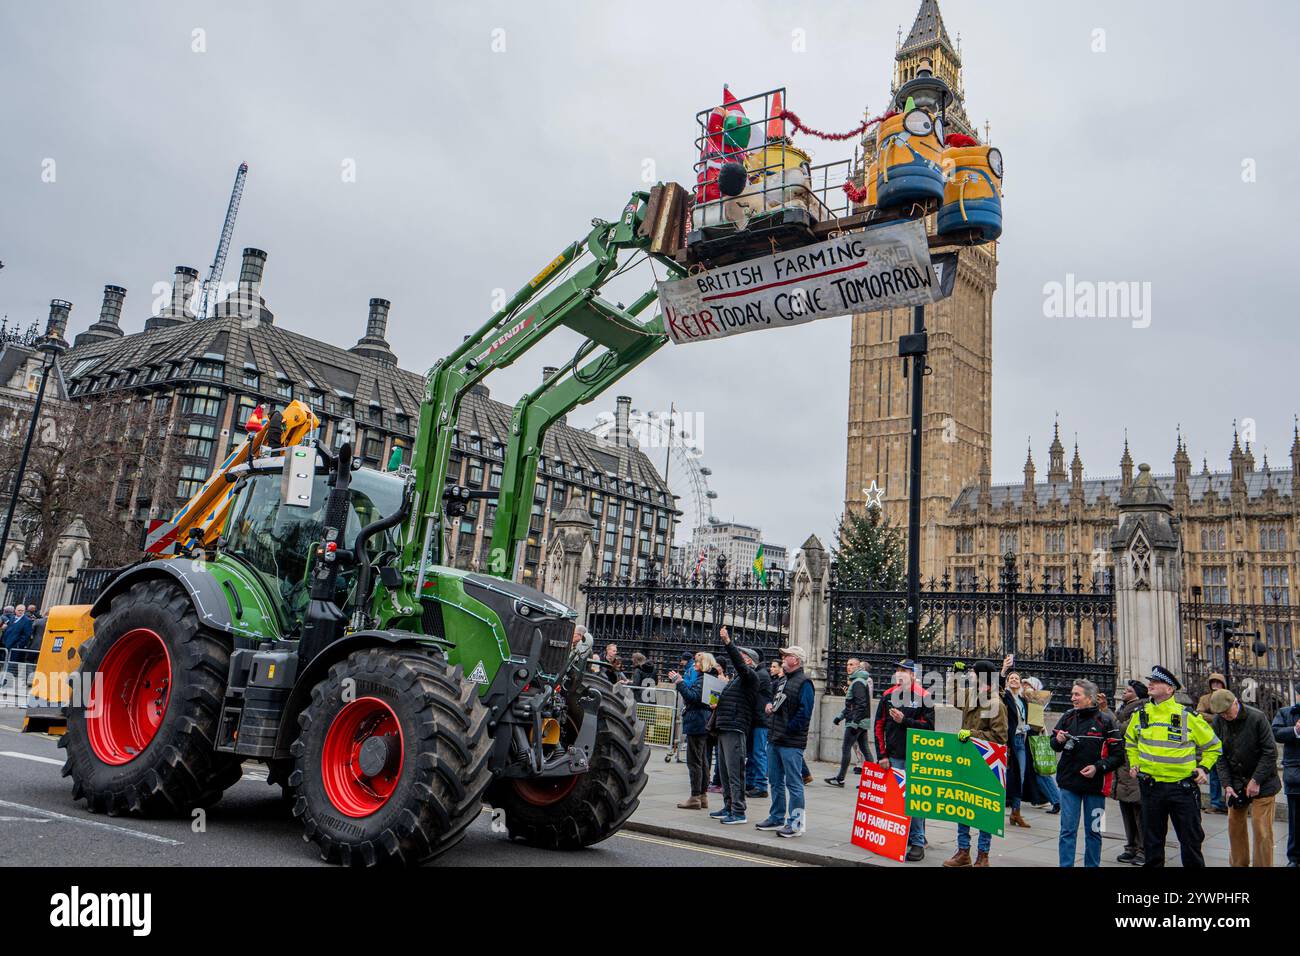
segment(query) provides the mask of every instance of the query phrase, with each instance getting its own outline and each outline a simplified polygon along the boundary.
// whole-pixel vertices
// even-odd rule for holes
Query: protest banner
[[[851,842],[878,855],[901,862],[905,858],[907,850],[908,819],[904,813],[903,771],[899,769],[886,770],[869,761],[864,763],[858,788]]]
[[[950,291],[955,268],[946,269],[948,282],[942,282],[931,262],[923,221],[909,220],[849,233],[822,242],[740,262],[657,284],[666,329],[673,343],[704,341],[758,329],[792,326],[824,318],[932,303]]]
[[[908,816],[964,823],[978,830],[999,836],[1004,835],[1004,809],[1006,794],[1007,746],[973,738],[961,742],[958,734],[919,730],[909,730],[905,811]]]

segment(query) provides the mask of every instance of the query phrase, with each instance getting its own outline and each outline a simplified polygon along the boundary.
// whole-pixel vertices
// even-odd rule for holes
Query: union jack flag
[[[1005,789],[1007,773],[1007,746],[971,737],[971,742],[979,751],[986,763],[995,774],[1001,784]]]
[[[891,766],[891,771],[900,790],[905,789],[905,771]]]

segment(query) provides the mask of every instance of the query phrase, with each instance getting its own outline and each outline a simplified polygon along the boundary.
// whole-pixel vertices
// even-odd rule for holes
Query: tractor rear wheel
[[[62,774],[73,778],[73,799],[85,799],[91,812],[173,814],[213,804],[241,776],[240,759],[216,751],[213,745],[227,678],[231,648],[226,637],[201,626],[189,597],[178,585],[163,578],[139,581],[113,599],[109,610],[95,621],[93,637],[82,647],[80,671],[90,690],[89,701],[76,701],[68,708],[67,729],[58,744],[67,751]]]
[[[477,698],[477,688],[440,655],[408,649],[372,648],[356,652],[330,668],[328,676],[312,689],[312,700],[299,717],[300,735],[291,748],[295,763],[288,782],[294,793],[293,813],[304,825],[304,839],[317,843],[322,859],[350,865],[372,865],[389,861],[412,864],[428,861],[455,845],[481,811],[483,794],[490,781],[487,712]]]
[[[646,767],[651,753],[644,741],[644,725],[637,716],[631,695],[600,676],[585,676],[586,683],[601,693],[597,735],[588,771],[568,777],[539,779],[521,778],[498,778],[490,789],[486,801],[502,811],[510,838],[547,849],[573,850],[599,843],[619,830],[639,805],[639,796],[647,783]]]

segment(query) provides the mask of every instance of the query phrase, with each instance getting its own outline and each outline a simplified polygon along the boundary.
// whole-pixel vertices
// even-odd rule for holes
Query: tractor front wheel
[[[303,822],[304,838],[317,844],[323,859],[350,865],[372,865],[389,861],[410,864],[428,861],[455,845],[481,810],[483,793],[490,781],[487,712],[478,700],[475,686],[441,656],[411,649],[374,648],[358,651],[330,668],[327,678],[313,688],[311,702],[299,717],[300,734],[291,749],[295,765],[288,782],[294,794],[293,813]]]
[[[599,676],[584,676],[587,684],[600,692],[602,699],[598,713],[598,729],[588,772],[557,778],[499,778],[493,782],[486,801],[502,811],[510,838],[546,849],[573,850],[599,843],[620,829],[639,805],[639,796],[647,783],[646,768],[650,753],[644,741],[644,724],[638,719],[631,695]]]
[[[176,814],[213,804],[241,776],[240,759],[216,751],[213,746],[231,655],[228,639],[201,626],[190,599],[180,587],[169,580],[153,579],[137,582],[113,599],[109,610],[95,621],[93,638],[82,648],[82,687],[89,689],[89,697],[68,707],[67,729],[58,744],[67,750],[63,776],[72,776],[74,799],[84,799],[93,812],[157,814]]]

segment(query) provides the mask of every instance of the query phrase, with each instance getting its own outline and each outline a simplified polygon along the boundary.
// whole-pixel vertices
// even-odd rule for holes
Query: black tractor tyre
[[[416,864],[430,860],[456,845],[481,811],[484,792],[490,782],[488,713],[477,697],[477,685],[464,679],[460,666],[451,667],[440,653],[411,649],[367,648],[330,667],[327,677],[312,689],[311,701],[299,716],[300,734],[290,749],[295,762],[288,782],[293,791],[293,813],[303,825],[304,839],[317,844],[322,859],[347,865]]]
[[[62,775],[73,777],[73,799],[84,799],[92,812],[109,814],[176,815],[213,805],[241,776],[241,758],[215,751],[214,744],[228,673],[231,648],[229,637],[203,627],[187,594],[168,580],[152,579],[138,582],[113,599],[109,610],[96,619],[93,636],[80,651],[83,686],[93,686],[91,675],[100,674],[99,699],[92,698],[89,718],[84,699],[67,708],[67,728],[58,745],[66,751]],[[155,715],[161,710],[161,722],[149,730],[144,722],[133,720],[141,707],[150,707]],[[166,673],[165,689],[156,677]],[[107,685],[117,675],[115,688]]]
[[[530,781],[513,778],[497,778],[488,792],[487,802],[502,811],[503,821],[511,839],[546,849],[575,850],[593,845],[616,833],[636,810],[647,780],[646,767],[651,753],[644,741],[645,726],[636,714],[633,696],[602,677],[587,675],[586,683],[601,693],[597,733],[589,770],[575,777],[572,786],[551,802],[539,798]]]

